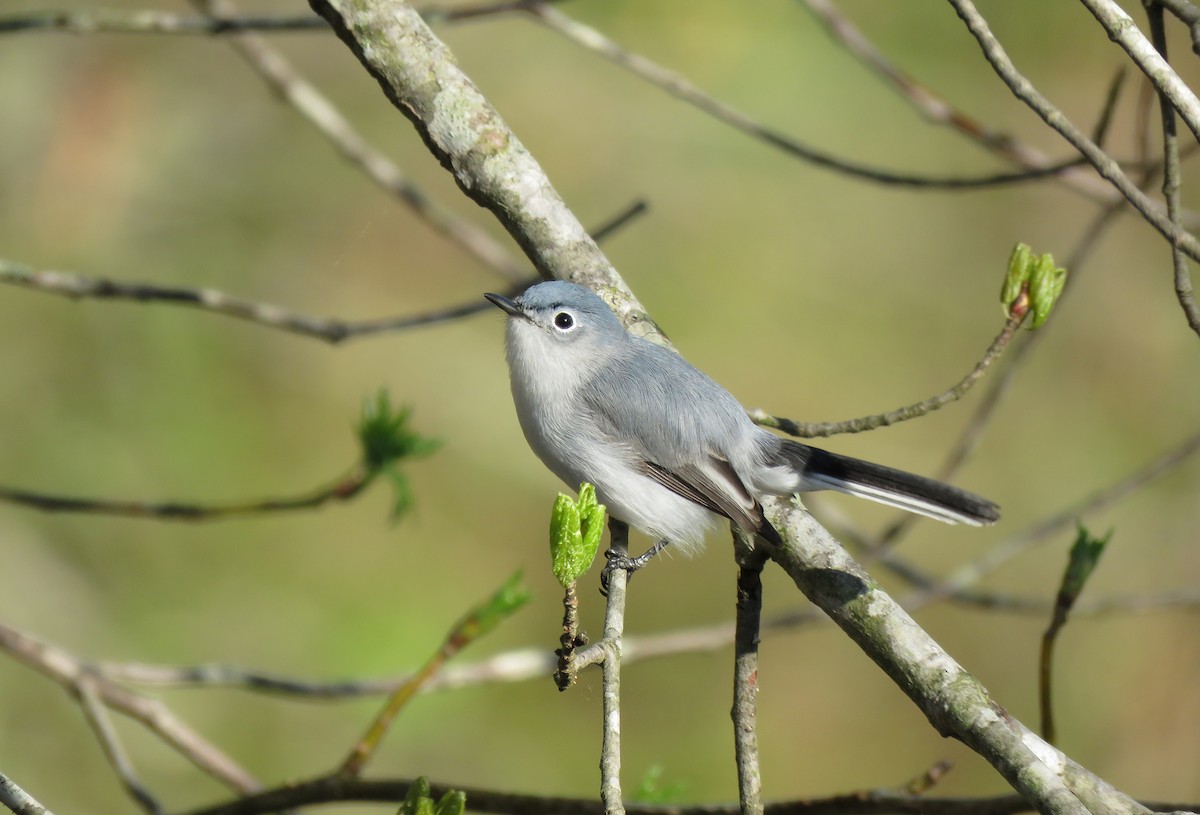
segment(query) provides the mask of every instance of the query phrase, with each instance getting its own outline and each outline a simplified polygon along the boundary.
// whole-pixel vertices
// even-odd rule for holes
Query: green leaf
[[[1032,261],[1032,255],[1030,247],[1023,243],[1018,242],[1014,247],[1010,257],[1007,273],[1002,287],[1001,301],[1007,310],[1016,302],[1028,280]]]
[[[1054,260],[1051,254],[1034,255],[1029,245],[1017,242],[1010,257],[1007,273],[1002,287],[1001,300],[1007,315],[1011,317],[1022,317],[1031,310],[1033,314],[1029,327],[1032,331],[1045,322],[1064,289],[1067,278],[1067,269],[1054,266]]]
[[[1101,538],[1095,538],[1083,525],[1078,525],[1076,539],[1072,546],[1058,595],[1056,605],[1068,609],[1073,605],[1080,595],[1085,584],[1096,567],[1115,530],[1111,529]]]
[[[435,815],[463,815],[465,810],[466,796],[464,792],[456,790],[450,790],[439,800],[435,808]]]
[[[585,482],[580,488],[578,502],[561,493],[557,496],[552,512],[549,535],[552,560],[552,570],[556,578],[564,588],[576,582],[590,567],[595,558],[603,532],[606,507],[597,503],[593,486]]]
[[[365,399],[356,432],[362,448],[364,462],[369,469],[377,470],[388,464],[404,458],[429,455],[441,445],[440,440],[422,436],[409,428],[408,423],[411,411],[407,406],[393,409],[387,389],[380,389],[374,397]]]
[[[427,777],[421,776],[416,779],[407,792],[399,810],[399,815],[419,815],[419,809],[421,801],[430,799],[430,786]]]
[[[406,475],[400,470],[393,466],[388,466],[381,469],[380,473],[387,478],[392,487],[393,497],[391,516],[392,523],[399,521],[411,508],[413,503],[413,495],[410,483]]]
[[[1040,327],[1046,320],[1065,287],[1067,276],[1067,269],[1055,267],[1052,255],[1047,253],[1038,258],[1029,287],[1029,292],[1032,303],[1033,318],[1030,324],[1030,330]]]
[[[441,445],[439,440],[422,436],[409,428],[410,409],[406,408],[393,409],[386,389],[381,389],[375,396],[364,400],[361,416],[356,431],[361,446],[363,463],[371,477],[382,475],[389,481],[393,489],[392,521],[399,520],[412,507],[413,495],[409,481],[398,465],[402,459],[429,455]]]
[[[578,491],[578,498],[577,503],[581,516],[585,515],[593,508],[598,505],[594,485],[588,482],[582,482]]]

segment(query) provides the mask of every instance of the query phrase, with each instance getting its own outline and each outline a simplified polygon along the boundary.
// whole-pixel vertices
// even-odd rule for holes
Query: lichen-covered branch
[[[1040,738],[993,700],[981,683],[958,664],[868,575],[812,516],[798,506],[775,500],[768,508],[768,518],[785,540],[771,556],[789,575],[800,590],[850,636],[920,708],[934,728],[944,736],[956,738],[984,757],[1019,792],[1042,813],[1130,813],[1144,813],[1146,808],[1072,762],[1067,756]]]
[[[412,123],[427,146],[467,196],[494,214],[544,277],[574,281],[600,292],[626,321],[640,327],[639,334],[657,334],[640,304],[551,184],[542,168],[458,65],[449,49],[436,37],[413,7],[400,0],[310,0],[311,7],[324,18],[381,86],[385,94]]]

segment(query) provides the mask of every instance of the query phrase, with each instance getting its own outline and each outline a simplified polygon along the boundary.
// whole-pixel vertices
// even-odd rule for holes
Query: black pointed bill
[[[493,293],[485,293],[483,296],[491,303],[504,311],[511,316],[529,320],[531,319],[521,306],[511,299],[502,295]]]

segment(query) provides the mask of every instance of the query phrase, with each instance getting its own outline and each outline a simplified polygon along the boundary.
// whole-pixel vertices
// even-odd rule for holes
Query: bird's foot
[[[644,567],[650,560],[667,546],[669,542],[665,540],[660,540],[641,555],[634,557],[614,552],[612,549],[606,550],[604,555],[607,562],[601,573],[601,594],[607,596],[611,574],[618,569],[626,571],[631,578],[633,573]]]

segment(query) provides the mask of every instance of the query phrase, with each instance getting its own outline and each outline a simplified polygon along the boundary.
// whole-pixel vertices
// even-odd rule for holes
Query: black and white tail
[[[801,476],[800,492],[828,489],[871,500],[951,524],[963,523],[978,526],[995,523],[1000,517],[998,505],[979,496],[935,480],[885,466],[841,455],[784,439],[780,452],[782,459]]]

